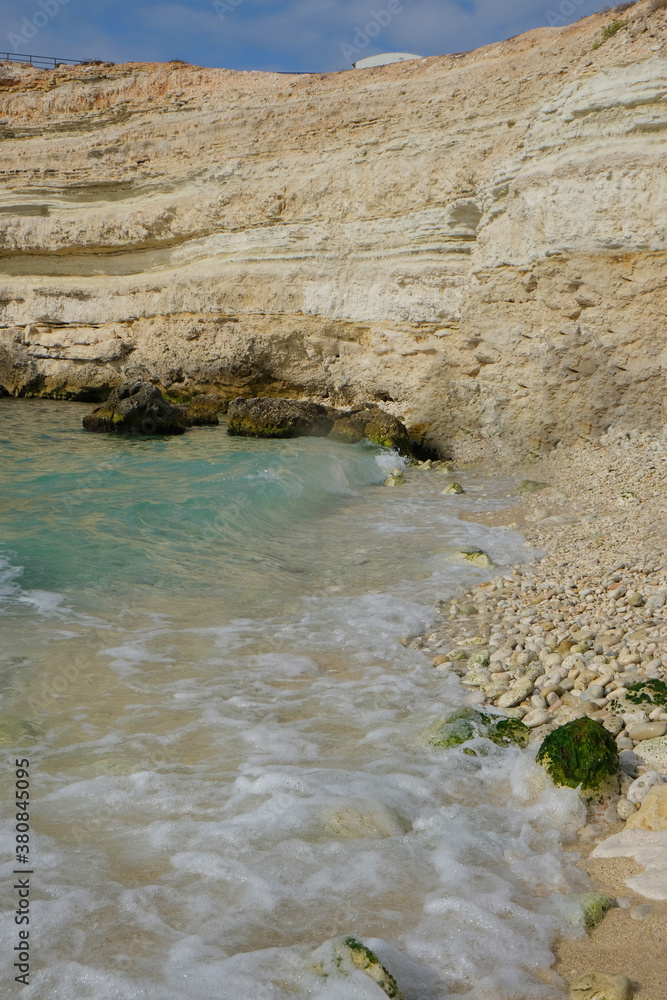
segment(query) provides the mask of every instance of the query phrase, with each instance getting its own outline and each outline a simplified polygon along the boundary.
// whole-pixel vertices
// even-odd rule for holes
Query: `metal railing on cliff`
[[[52,57],[32,55],[17,53],[6,53],[0,52],[0,62],[8,61],[28,64],[37,68],[54,69],[61,65],[81,65],[98,62],[96,60],[89,60],[73,59],[61,57]]]
[[[61,57],[52,57],[32,55],[17,53],[6,53],[0,52],[0,62],[17,62],[30,65],[36,68],[53,69],[60,65],[111,65],[108,61],[93,59],[73,59]],[[254,71],[280,74],[285,75],[326,75],[320,71],[299,71],[293,70],[289,71],[269,70],[267,71]],[[182,63],[184,60],[171,60],[170,62]]]

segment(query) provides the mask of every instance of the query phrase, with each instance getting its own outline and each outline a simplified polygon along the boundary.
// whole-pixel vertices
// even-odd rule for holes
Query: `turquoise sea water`
[[[9,768],[15,754],[31,759],[34,884],[31,937],[35,946],[28,1000],[143,998],[148,1000],[381,999],[385,993],[358,969],[327,969],[337,938],[354,933],[378,951],[408,999],[562,997],[562,986],[549,978],[550,945],[563,924],[563,898],[579,877],[561,841],[581,820],[577,794],[540,784],[530,751],[489,749],[484,758],[430,748],[423,732],[467,696],[456,679],[433,669],[425,655],[397,643],[428,628],[434,604],[467,579],[484,576],[453,557],[461,545],[481,545],[502,569],[526,557],[520,535],[458,519],[460,512],[499,509],[508,502],[509,482],[466,473],[466,496],[442,497],[443,476],[408,470],[408,486],[387,490],[382,483],[399,456],[365,445],[351,447],[320,440],[265,442],[227,437],[223,425],[165,440],[85,435],[80,423],[88,405],[0,399],[0,735]],[[13,803],[3,795],[2,844],[13,844]],[[9,930],[0,957],[0,976],[14,989]]]

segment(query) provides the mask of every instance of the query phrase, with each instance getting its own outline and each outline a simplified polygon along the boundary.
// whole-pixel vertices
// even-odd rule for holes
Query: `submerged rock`
[[[326,406],[311,402],[286,399],[254,398],[249,399],[239,398],[229,404],[227,416],[227,433],[236,436],[246,436],[262,438],[291,438],[303,436],[327,437],[335,421]]]
[[[466,705],[452,713],[440,724],[430,731],[429,741],[432,746],[447,748],[458,746],[476,738],[485,737],[497,745],[503,747],[515,745],[525,748],[528,744],[530,732],[519,720],[508,718],[500,718],[479,711]]]
[[[486,735],[490,739],[495,743],[500,746],[516,745],[522,748],[527,747],[530,739],[530,730],[520,719],[508,718],[499,720],[490,726]]]
[[[400,469],[392,469],[390,474],[385,481],[385,486],[394,487],[405,485],[406,481],[405,477]]]
[[[523,480],[515,491],[515,495],[531,494],[549,488],[550,484],[548,483],[530,480]]]
[[[187,426],[181,407],[169,403],[158,388],[151,383],[137,381],[123,384],[112,391],[106,402],[83,419],[83,428],[90,432],[106,432],[140,434],[145,435],[182,434]]]
[[[436,747],[449,748],[460,745],[479,736],[485,735],[491,717],[470,707],[463,707],[448,716],[443,723],[436,727],[429,738],[429,743]]]
[[[402,836],[411,829],[410,824],[401,817],[395,810],[380,802],[347,799],[324,808],[321,815],[328,835],[346,839],[374,839]]]
[[[34,743],[39,736],[39,731],[30,721],[16,718],[11,713],[5,713],[0,716],[0,746],[13,747],[17,748],[26,745]]]
[[[461,550],[455,555],[472,564],[481,568],[493,568],[495,564],[489,555],[480,549],[474,548]]]
[[[457,495],[465,493],[464,489],[458,482],[454,482],[451,484],[442,491],[442,495]]]
[[[368,975],[383,991],[392,1000],[404,1000],[403,995],[399,990],[395,979],[381,963],[375,953],[355,937],[350,936],[345,938],[335,949],[334,954],[336,961],[342,966],[347,960],[356,968]]]
[[[559,727],[546,736],[537,755],[537,762],[543,766],[556,784],[575,788],[579,786],[589,796],[601,797],[619,790],[619,761],[616,743],[612,735],[599,723],[587,717],[582,717]]]

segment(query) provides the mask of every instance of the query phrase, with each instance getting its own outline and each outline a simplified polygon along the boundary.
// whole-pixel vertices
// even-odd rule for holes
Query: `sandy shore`
[[[460,595],[441,607],[442,622],[421,640],[436,669],[457,671],[471,692],[472,700],[500,707],[532,728],[531,739],[540,740],[558,725],[585,714],[601,722],[615,736],[619,750],[633,750],[641,740],[667,732],[667,711],[659,706],[637,715],[619,712],[619,699],[630,684],[649,679],[667,681],[667,438],[617,436],[610,432],[599,442],[582,442],[575,447],[559,448],[529,466],[514,471],[527,482],[513,507],[486,515],[461,512],[463,520],[517,526],[541,554],[532,566],[516,566],[510,578],[498,577]],[[625,764],[620,796],[603,808],[592,809],[575,847],[596,888],[615,897],[618,902],[594,931],[576,940],[562,940],[557,947],[557,971],[568,984],[591,970],[627,975],[633,982],[636,1000],[667,1000],[667,903],[644,899],[628,888],[624,879],[643,869],[632,859],[598,859],[588,857],[598,843],[621,830],[636,807],[623,796],[638,772]],[[461,652],[475,642],[489,653],[490,663],[471,672]],[[465,489],[465,469],[452,474]]]

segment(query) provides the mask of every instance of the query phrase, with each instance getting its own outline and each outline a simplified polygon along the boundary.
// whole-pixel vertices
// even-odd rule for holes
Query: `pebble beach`
[[[584,715],[601,723],[617,742],[621,771],[619,794],[589,806],[588,818],[574,845],[596,888],[612,894],[617,904],[596,930],[577,940],[562,942],[558,952],[558,973],[570,984],[594,970],[628,976],[636,999],[661,1000],[667,996],[667,966],[665,942],[667,903],[631,892],[624,878],[644,869],[631,858],[598,860],[592,856],[598,844],[629,826],[656,831],[667,829],[667,811],[661,806],[645,821],[642,805],[649,788],[667,781],[667,703],[664,685],[667,673],[667,452],[665,439],[608,432],[600,441],[559,448],[516,473],[524,477],[516,489],[516,502],[500,514],[461,514],[462,519],[520,529],[535,552],[535,559],[442,602],[440,623],[417,641],[436,669],[455,672],[469,691],[471,705],[487,706],[524,722],[537,746],[552,730]],[[649,682],[655,698],[647,703],[632,696]],[[465,469],[451,471],[465,492]],[[571,996],[589,996],[573,987]]]

